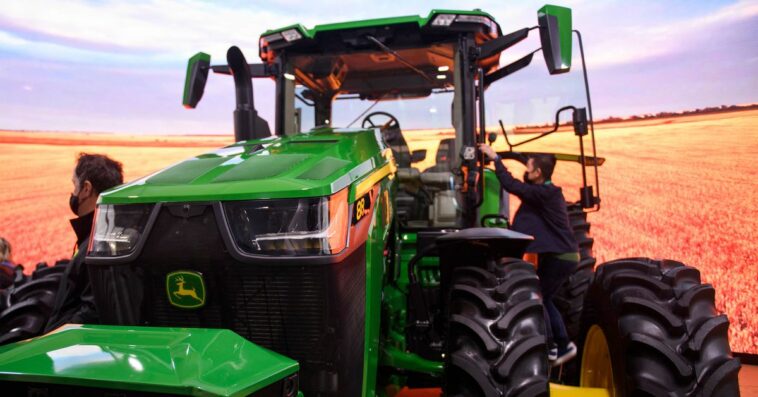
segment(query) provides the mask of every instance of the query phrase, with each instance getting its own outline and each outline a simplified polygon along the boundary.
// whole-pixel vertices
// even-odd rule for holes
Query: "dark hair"
[[[557,160],[554,154],[535,154],[529,157],[533,160],[534,167],[540,169],[543,176],[545,180],[550,180],[552,176]]]
[[[78,157],[74,173],[78,179],[80,184],[88,180],[92,185],[96,192],[100,193],[108,189],[123,183],[123,177],[122,164],[104,155],[98,154],[80,153]]]
[[[12,248],[10,244],[5,238],[1,237],[0,238],[0,262],[2,261],[6,261],[10,259],[12,252]]]

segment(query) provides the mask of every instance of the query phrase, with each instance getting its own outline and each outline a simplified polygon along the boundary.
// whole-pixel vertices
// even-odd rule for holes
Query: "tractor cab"
[[[547,6],[541,11],[540,27],[524,28],[505,35],[492,16],[480,10],[466,11],[433,10],[427,17],[411,16],[322,25],[307,29],[298,24],[263,32],[259,41],[260,64],[247,64],[239,49],[229,50],[228,65],[211,66],[207,55],[199,52],[190,62],[184,100],[185,107],[193,108],[200,99],[208,70],[235,76],[238,103],[235,120],[236,140],[274,136],[308,135],[326,128],[375,129],[394,159],[398,188],[395,202],[398,225],[409,230],[462,228],[479,225],[484,215],[508,219],[508,202],[494,182],[486,195],[485,180],[496,181],[492,176],[485,178],[485,163],[476,150],[476,144],[486,142],[485,92],[493,83],[529,65],[535,51],[508,65],[500,66],[500,56],[503,51],[526,38],[531,30],[541,29],[542,50],[551,75],[568,72],[571,62],[571,38],[570,15],[561,7]],[[273,79],[275,83],[275,113],[271,133],[252,105],[252,87],[247,77]],[[585,208],[594,207],[597,200],[590,194]],[[511,156],[524,162],[525,156]],[[564,20],[559,30],[559,19]]]

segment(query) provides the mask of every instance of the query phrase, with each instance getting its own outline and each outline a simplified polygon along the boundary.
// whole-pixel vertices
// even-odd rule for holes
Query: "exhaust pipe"
[[[231,46],[227,52],[227,62],[234,79],[235,86],[236,108],[233,114],[234,121],[235,139],[236,142],[247,140],[264,138],[271,135],[268,123],[259,116],[254,106],[253,86],[250,73],[249,66],[241,50],[235,46]]]

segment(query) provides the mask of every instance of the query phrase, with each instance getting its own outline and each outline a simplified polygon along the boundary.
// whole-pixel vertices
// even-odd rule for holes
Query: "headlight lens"
[[[133,251],[143,233],[153,205],[99,205],[96,209],[94,231],[89,246],[88,255],[98,257],[124,256]]]
[[[313,255],[330,255],[340,253],[347,245],[348,219],[347,188],[343,190],[329,197],[290,199],[275,199],[225,203],[224,206],[233,236],[239,248],[250,254],[302,256]]]

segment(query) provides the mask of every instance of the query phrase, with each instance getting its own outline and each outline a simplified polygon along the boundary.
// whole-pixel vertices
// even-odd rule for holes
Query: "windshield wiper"
[[[431,83],[436,84],[436,80],[431,77],[426,73],[416,67],[406,60],[395,51],[390,48],[374,37],[375,36],[367,35],[365,37],[376,44],[381,49],[386,53],[395,57],[398,61],[418,74]]]

